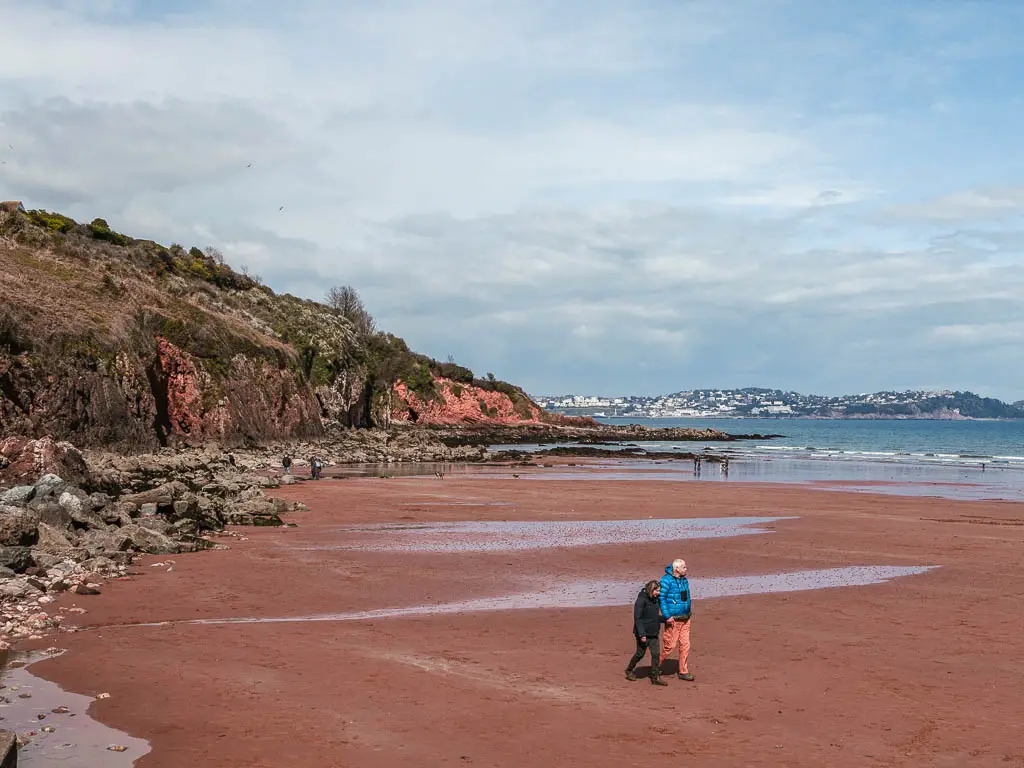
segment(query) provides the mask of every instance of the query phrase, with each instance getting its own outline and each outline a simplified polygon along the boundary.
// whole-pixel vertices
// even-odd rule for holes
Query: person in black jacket
[[[633,670],[649,649],[651,656],[651,670],[650,677],[652,684],[664,686],[666,682],[661,679],[659,634],[663,620],[661,616],[659,599],[661,586],[658,580],[650,580],[638,594],[634,607],[634,625],[633,630],[636,643],[636,650],[625,671],[626,679],[632,681],[638,680]]]

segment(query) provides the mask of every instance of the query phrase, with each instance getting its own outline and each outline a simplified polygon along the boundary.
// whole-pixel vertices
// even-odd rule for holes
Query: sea
[[[756,440],[737,445],[740,452],[755,455],[780,455],[810,457],[864,459],[969,465],[1024,466],[1024,420],[822,419],[777,418],[765,419],[680,418],[672,419],[632,419],[598,418],[600,422],[617,425],[637,423],[652,427],[710,428],[733,434],[777,434],[782,436],[768,440]]]
[[[1024,421],[1005,420],[817,419],[783,418],[759,419],[711,418],[629,419],[598,417],[598,421],[611,425],[638,424],[653,427],[709,428],[732,434],[779,435],[773,438],[736,441],[640,441],[628,444],[656,452],[702,453],[729,457],[728,472],[717,462],[703,463],[699,470],[689,461],[619,461],[610,463],[604,476],[611,478],[642,476],[646,479],[828,484],[841,485],[844,490],[979,500],[988,499],[1024,501]],[[540,450],[551,445],[492,446],[492,450]],[[624,445],[591,446],[621,449]]]

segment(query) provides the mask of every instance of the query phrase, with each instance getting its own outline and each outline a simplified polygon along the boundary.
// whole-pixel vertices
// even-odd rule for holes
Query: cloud
[[[994,393],[1020,398],[1024,359],[1010,343],[1022,309],[1024,158],[1016,133],[992,128],[1016,123],[1022,108],[1013,88],[993,75],[1022,54],[1016,8],[1001,21],[983,8],[941,2],[942,13],[923,13],[919,3],[870,1],[856,9],[812,2],[699,4],[567,0],[508,3],[455,1],[357,3],[189,0],[171,5],[145,0],[42,0],[5,7],[0,42],[0,195],[88,220],[100,215],[121,231],[187,245],[218,245],[232,262],[257,271],[276,289],[317,298],[332,284],[355,284],[384,326],[439,359],[453,352],[461,362],[544,391],[662,392],[692,386],[765,385],[828,393],[940,382],[952,387],[981,382]]]
[[[931,199],[918,203],[895,206],[889,209],[888,214],[896,219],[921,219],[954,222],[964,220],[1002,218],[1009,216],[1021,216],[1024,212],[1024,186],[980,189],[969,189]]]

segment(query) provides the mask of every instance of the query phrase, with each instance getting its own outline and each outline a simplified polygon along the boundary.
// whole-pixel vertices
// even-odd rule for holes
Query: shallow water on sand
[[[24,768],[59,766],[74,768],[130,768],[135,761],[150,751],[149,743],[108,727],[88,716],[88,708],[95,699],[88,696],[68,693],[55,684],[35,676],[24,666],[7,669],[3,675],[4,688],[0,693],[10,703],[0,703],[1,726],[19,734],[34,732],[30,742],[19,751],[18,765]],[[34,655],[20,661],[29,665],[50,655]],[[124,752],[110,751],[108,746],[126,747]],[[65,706],[68,712],[53,712]],[[43,728],[54,728],[51,734]],[[30,694],[30,698],[20,698],[24,694]]]
[[[341,534],[357,534],[343,544],[309,547],[305,550],[347,550],[352,549],[376,551],[448,553],[469,552],[492,552],[562,547],[573,547],[667,541],[771,533],[769,529],[758,527],[775,522],[796,519],[792,517],[734,517],[717,518],[575,521],[482,521],[437,523],[381,524],[345,527],[336,530]]]
[[[151,623],[133,626],[154,627],[182,624],[197,625],[252,624],[357,621],[452,614],[529,609],[623,606],[632,604],[643,583],[641,579],[629,580],[593,580],[568,582],[540,590],[435,604],[378,609],[369,611],[335,613],[285,617],[244,617]],[[853,566],[762,575],[689,579],[695,600],[758,594],[793,592],[877,584],[901,577],[922,574],[937,566]]]

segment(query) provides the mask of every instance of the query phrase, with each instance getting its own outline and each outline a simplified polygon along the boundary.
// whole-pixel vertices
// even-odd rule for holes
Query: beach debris
[[[56,728],[52,726],[44,726],[41,730],[45,733],[51,734],[55,732]]]
[[[109,751],[121,753],[126,752],[128,748],[122,745],[110,745],[106,748]]]
[[[32,694],[28,692],[22,692],[24,693],[19,693],[18,697],[21,699],[28,699],[32,697]]]
[[[43,713],[38,713],[36,716],[38,720],[42,720],[46,719],[47,714]]]
[[[112,696],[108,693],[104,692],[99,694],[95,697],[98,700],[108,699]]]
[[[60,706],[50,710],[54,714],[67,714],[71,710],[66,706]]]

